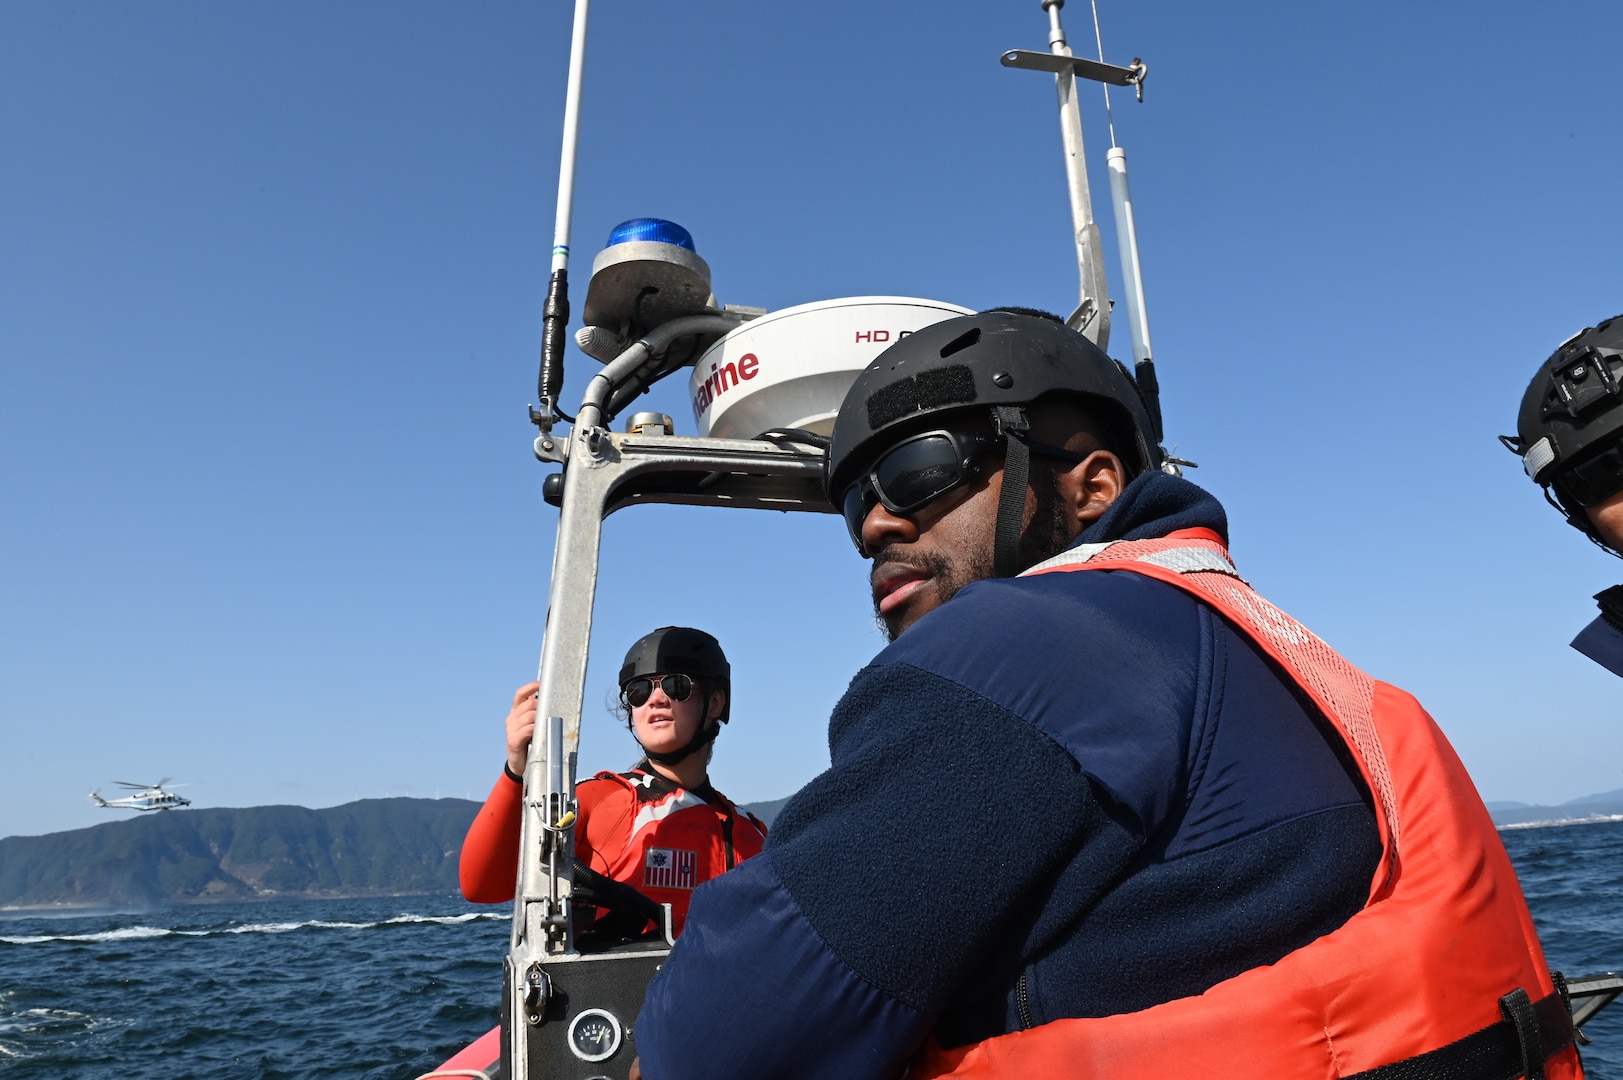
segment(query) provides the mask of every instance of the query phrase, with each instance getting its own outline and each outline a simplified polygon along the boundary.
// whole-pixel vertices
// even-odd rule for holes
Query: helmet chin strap
[[[1022,530],[1029,478],[1030,449],[1024,441],[1030,425],[1024,409],[1016,406],[994,406],[993,417],[998,434],[1004,437],[1005,457],[995,534],[993,576],[1003,578],[1016,576],[1022,568],[1019,564],[1019,543]]]
[[[685,747],[675,751],[663,753],[651,751],[643,747],[645,756],[654,763],[665,765],[674,765],[679,763],[711,743],[719,734],[722,723],[718,720],[706,724]]]

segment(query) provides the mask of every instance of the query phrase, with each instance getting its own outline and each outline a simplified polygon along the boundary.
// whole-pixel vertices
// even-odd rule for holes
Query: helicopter
[[[163,789],[163,785],[171,779],[167,777],[154,784],[146,784],[116,781],[119,786],[135,790],[133,795],[106,801],[96,790],[89,793],[89,798],[97,807],[134,809],[139,811],[164,810],[190,805],[191,800]]]

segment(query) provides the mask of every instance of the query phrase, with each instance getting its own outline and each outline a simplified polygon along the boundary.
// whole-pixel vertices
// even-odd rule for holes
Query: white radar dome
[[[901,337],[953,316],[973,314],[970,309],[938,301],[900,297],[857,297],[816,302],[783,309],[745,323],[716,341],[698,360],[690,383],[690,398],[698,434],[709,437],[750,439],[770,429],[792,427],[829,435],[839,406],[853,381],[879,353]]]

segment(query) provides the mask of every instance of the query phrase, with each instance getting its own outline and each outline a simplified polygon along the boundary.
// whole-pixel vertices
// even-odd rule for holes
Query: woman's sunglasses
[[[909,515],[978,476],[985,456],[1004,441],[1000,436],[937,430],[910,437],[892,447],[846,489],[840,507],[850,535],[860,554],[867,555],[861,536],[863,524],[877,502],[896,515]],[[1031,453],[1081,462],[1087,457],[1058,447],[1023,439]]]
[[[622,698],[630,708],[639,708],[650,699],[656,684],[672,702],[683,702],[690,697],[694,689],[694,681],[690,676],[683,674],[669,674],[659,678],[645,677],[630,680],[621,689]]]

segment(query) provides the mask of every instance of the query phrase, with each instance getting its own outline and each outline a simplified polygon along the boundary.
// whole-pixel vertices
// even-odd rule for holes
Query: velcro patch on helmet
[[[916,412],[957,404],[974,403],[976,394],[973,372],[967,365],[953,365],[932,370],[927,370],[880,387],[869,396],[866,405],[868,422],[871,429],[878,429],[896,420]]]
[[[1555,452],[1550,438],[1546,436],[1539,439],[1523,456],[1524,469],[1530,478],[1537,481],[1539,473],[1555,460]]]

